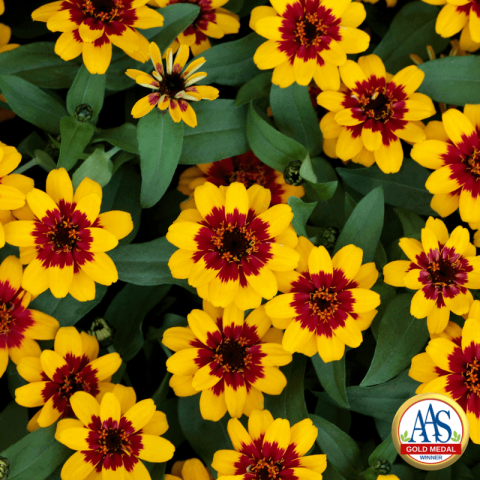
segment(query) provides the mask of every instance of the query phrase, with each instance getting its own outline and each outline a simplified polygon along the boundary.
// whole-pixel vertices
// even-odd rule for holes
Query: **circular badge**
[[[466,449],[469,439],[469,424],[465,413],[458,403],[445,395],[434,393],[424,393],[411,398],[404,403],[396,413],[392,426],[392,437],[396,450],[407,463],[423,470],[437,470],[442,469],[456,462]]]

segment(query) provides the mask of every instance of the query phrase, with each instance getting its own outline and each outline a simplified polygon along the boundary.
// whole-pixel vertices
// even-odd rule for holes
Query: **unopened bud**
[[[375,470],[379,473],[378,474],[386,475],[390,473],[392,467],[390,462],[387,460],[377,460],[374,465]]]
[[[284,171],[284,178],[286,183],[290,185],[297,186],[301,185],[304,181],[300,174],[300,169],[302,164],[302,160],[297,160],[289,163]]]
[[[317,242],[319,246],[324,246],[328,250],[332,250],[334,247],[338,236],[339,230],[334,227],[327,227],[325,228],[321,228],[319,233],[317,236]]]
[[[81,104],[76,107],[75,112],[75,118],[80,122],[85,122],[90,121],[93,115],[93,110],[90,105],[86,104]]]
[[[90,328],[87,333],[93,336],[98,340],[100,347],[105,348],[113,344],[113,340],[115,332],[115,329],[107,321],[102,318],[96,318],[92,323]]]
[[[10,467],[10,463],[8,459],[4,457],[0,456],[0,480],[7,480],[10,470],[9,465]]]

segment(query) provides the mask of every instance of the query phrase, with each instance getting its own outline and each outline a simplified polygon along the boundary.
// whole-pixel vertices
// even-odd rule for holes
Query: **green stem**
[[[30,161],[14,170],[12,173],[19,174],[23,173],[24,172],[37,165],[38,165],[38,162],[36,158],[34,158],[30,160]]]

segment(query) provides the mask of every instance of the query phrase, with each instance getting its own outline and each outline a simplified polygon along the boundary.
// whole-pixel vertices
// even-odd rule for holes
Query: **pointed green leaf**
[[[58,163],[58,168],[62,167],[68,170],[74,167],[88,145],[94,133],[94,126],[86,122],[80,122],[73,117],[65,116],[60,121],[60,133],[61,137],[60,152]]]

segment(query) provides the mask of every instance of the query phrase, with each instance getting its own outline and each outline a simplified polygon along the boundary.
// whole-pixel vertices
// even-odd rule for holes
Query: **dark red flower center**
[[[166,95],[171,98],[174,98],[176,94],[186,89],[185,80],[181,77],[180,73],[174,72],[170,74],[164,73],[163,78],[159,86],[159,90],[160,95]]]
[[[222,365],[224,371],[229,372],[242,372],[252,361],[252,355],[247,352],[248,345],[246,339],[241,337],[237,340],[233,340],[229,338],[225,338],[218,346],[215,351],[214,359],[221,367]]]
[[[92,389],[92,385],[88,382],[86,382],[81,372],[71,372],[63,377],[63,381],[60,385],[59,392],[65,399],[69,399],[72,395],[78,391],[84,391],[90,393]],[[95,383],[94,388],[98,387]]]
[[[227,226],[223,226],[214,230],[216,235],[212,237],[212,241],[222,258],[229,262],[240,262],[242,258],[258,251],[257,240],[255,234],[245,226],[241,227],[229,224]]]
[[[367,117],[379,121],[385,122],[393,115],[392,101],[393,99],[389,98],[385,93],[376,90],[370,95],[366,94],[361,96],[358,100]]]
[[[54,226],[50,227],[47,233],[47,237],[49,237],[49,243],[52,243],[54,252],[71,252],[75,248],[77,240],[79,239],[79,226],[72,223],[72,221],[65,219],[57,223]]]
[[[327,34],[328,26],[324,25],[318,17],[316,12],[314,13],[306,13],[303,19],[298,20],[296,23],[296,28],[294,32],[298,42],[302,45],[308,45],[319,46],[322,41],[321,36]]]
[[[132,454],[132,450],[129,439],[129,434],[120,428],[106,428],[102,426],[98,433],[99,436],[98,441],[99,446],[96,450],[104,455],[122,452]],[[117,424],[114,420],[112,424]]]
[[[84,4],[82,9],[86,16],[95,18],[104,22],[109,22],[115,18],[124,7],[121,0],[85,0]]]
[[[263,186],[266,184],[265,173],[265,168],[261,165],[250,162],[249,163],[245,162],[237,165],[237,169],[230,173],[227,177],[228,183],[238,182],[243,184],[247,189],[253,185],[258,184]]]
[[[480,371],[480,360],[476,357],[473,362],[474,363],[467,364],[465,374],[464,372],[465,381],[465,385],[467,389],[468,389],[470,393],[475,394],[480,397],[480,381],[479,377]]]
[[[324,322],[328,322],[335,314],[338,308],[339,304],[336,292],[331,292],[329,288],[325,287],[321,287],[321,288],[310,294],[309,306],[311,310],[314,315],[318,315],[319,319]]]
[[[9,302],[8,304],[2,303],[0,306],[0,334],[8,334],[11,329],[11,325],[15,320],[10,313],[14,308],[14,304]]]
[[[256,480],[273,480],[279,478],[280,473],[283,469],[282,461],[275,461],[271,458],[267,459],[261,457],[254,465],[250,465],[246,468],[247,473],[254,474]]]
[[[432,284],[438,287],[443,287],[454,284],[456,283],[455,276],[457,273],[460,265],[459,256],[455,255],[453,258],[440,256],[438,261],[431,261],[427,268],[429,274],[429,278]]]
[[[475,149],[474,152],[470,156],[466,158],[466,163],[467,171],[472,175],[476,177],[480,177],[480,151],[479,151]]]

